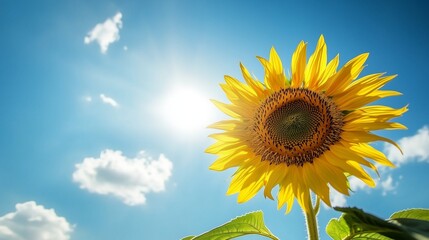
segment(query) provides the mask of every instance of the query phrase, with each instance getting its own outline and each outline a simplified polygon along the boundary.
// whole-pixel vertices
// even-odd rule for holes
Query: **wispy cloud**
[[[396,193],[395,192],[396,188],[398,187],[399,183],[395,181],[391,174],[390,174],[385,178],[375,178],[374,180],[376,183],[376,189],[380,189],[382,191],[382,195],[385,196],[390,192]],[[338,192],[331,188],[331,194],[330,198],[332,206],[338,206],[343,207],[347,205],[347,196],[343,194]],[[355,177],[350,177],[349,180],[350,189],[353,191],[351,194],[358,191],[370,191],[371,188],[364,183],[364,182],[359,179]]]
[[[80,188],[88,190],[90,192],[105,195],[109,194],[119,198],[126,204],[132,206],[146,203],[146,199],[145,195],[150,192],[160,192],[165,190],[165,183],[171,177],[173,165],[172,162],[163,155],[160,155],[159,159],[155,160],[145,154],[141,151],[136,158],[128,158],[122,155],[121,151],[115,151],[108,149],[102,151],[99,158],[85,158],[82,163],[76,164],[76,169],[73,175],[73,180],[79,184]]]
[[[425,162],[429,163],[429,130],[428,126],[424,126],[419,129],[415,135],[404,137],[397,141],[403,152],[403,156],[397,148],[389,144],[385,144],[383,149],[389,159],[398,167],[411,162]],[[381,166],[379,168],[382,179],[375,179],[377,189],[381,190],[381,194],[385,196],[389,193],[395,193],[399,185],[399,181],[402,177],[400,175],[399,179],[395,179],[391,173],[392,169]],[[343,206],[347,205],[346,196],[333,190],[331,196],[331,201],[333,206]],[[370,188],[364,183],[355,177],[349,179],[350,183],[350,187],[354,192],[364,190],[369,191]]]
[[[386,196],[388,192],[392,192],[395,193],[395,191],[399,185],[399,182],[395,181],[392,176],[391,174],[389,175],[388,175],[386,179],[382,181],[380,181],[380,185],[382,190],[382,195],[385,196]]]
[[[120,39],[119,31],[122,27],[122,13],[118,12],[116,15],[111,18],[108,18],[105,22],[97,24],[87,35],[84,39],[84,44],[88,44],[95,41],[99,44],[102,54],[106,53],[110,44]]]
[[[331,188],[331,193],[330,198],[332,206],[338,206],[343,207],[347,205],[347,196],[343,194],[336,191],[335,189]],[[355,192],[355,191],[362,190],[367,188],[367,185],[359,179],[355,177],[350,177],[349,180],[350,189]]]
[[[103,94],[100,94],[99,96],[102,102],[116,108],[117,107],[119,107],[119,105],[115,99],[114,101],[114,99]]]
[[[5,215],[0,217],[0,239],[18,240],[31,239],[58,240],[68,240],[73,230],[73,226],[70,225],[64,217],[59,217],[53,209],[47,209],[41,205],[37,205],[34,201],[16,204],[16,211],[8,213]]]
[[[347,205],[347,201],[346,196],[341,193],[338,192],[332,188],[331,189],[330,195],[331,205],[334,207],[343,207]],[[326,208],[324,209],[328,209],[328,208],[324,203],[323,206]]]
[[[84,97],[84,100],[89,103],[90,102],[92,102],[92,97],[91,96],[88,96]]]
[[[429,163],[429,129],[427,125],[418,130],[416,134],[408,137],[401,138],[398,142],[404,154],[403,155],[393,146],[385,144],[384,150],[386,153],[387,157],[391,160],[398,166],[405,164],[412,161],[427,162]]]

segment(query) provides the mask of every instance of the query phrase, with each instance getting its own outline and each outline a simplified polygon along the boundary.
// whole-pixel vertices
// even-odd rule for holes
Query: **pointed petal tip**
[[[389,160],[386,161],[388,162],[381,163],[382,165],[388,167],[392,168],[396,168],[397,166]]]
[[[214,162],[213,164],[209,166],[209,170],[215,171],[219,171],[219,172],[224,170],[220,168],[216,166],[215,166]]]
[[[212,151],[212,146],[207,147],[204,151],[206,153],[210,154],[214,154],[216,153]]]
[[[319,40],[317,40],[321,43],[325,44],[325,39],[323,34],[322,33],[319,37]]]
[[[264,197],[265,199],[270,198],[268,199],[274,200],[273,196],[270,194],[268,195],[264,193]]]
[[[265,198],[270,198],[268,199],[274,200],[273,196],[272,195],[271,190],[268,190],[265,186],[264,190],[264,194],[263,192]]]
[[[242,204],[248,201],[248,199],[243,197],[240,197],[240,193],[237,199],[237,203]]]
[[[269,61],[263,57],[259,56],[256,56],[256,57],[261,63],[265,62]]]

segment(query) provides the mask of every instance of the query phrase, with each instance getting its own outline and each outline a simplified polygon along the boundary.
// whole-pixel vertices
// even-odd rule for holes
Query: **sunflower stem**
[[[318,213],[320,208],[320,199],[317,195],[316,197],[316,202],[313,209],[314,209],[314,210],[316,217]]]
[[[308,235],[308,239],[311,240],[318,240],[319,238],[318,231],[317,220],[316,218],[317,212],[315,208],[313,208],[311,196],[311,194],[309,194],[308,204],[307,208],[304,211],[306,222]],[[316,205],[315,207],[319,208],[319,203],[316,199]]]

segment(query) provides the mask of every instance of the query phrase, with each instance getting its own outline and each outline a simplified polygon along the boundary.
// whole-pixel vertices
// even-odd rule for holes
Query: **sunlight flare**
[[[187,135],[190,135],[198,131],[204,130],[210,122],[213,115],[213,107],[205,94],[195,88],[183,86],[173,88],[162,97],[160,106],[158,110],[163,122],[170,128],[176,132]]]

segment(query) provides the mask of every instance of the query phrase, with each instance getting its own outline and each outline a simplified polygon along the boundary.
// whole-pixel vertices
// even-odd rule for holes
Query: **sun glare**
[[[161,101],[161,105],[158,110],[163,122],[165,123],[173,130],[183,134],[189,135],[206,128],[206,126],[210,124],[210,120],[213,115],[214,108],[209,99],[204,93],[196,89],[188,87],[178,87],[171,90],[164,95]]]

